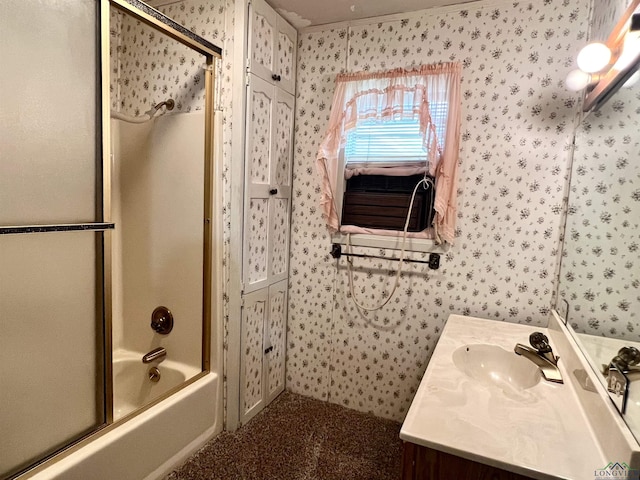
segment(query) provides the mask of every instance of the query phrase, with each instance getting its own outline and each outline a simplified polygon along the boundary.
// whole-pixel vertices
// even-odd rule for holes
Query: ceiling
[[[467,3],[474,0],[266,0],[274,8],[294,26],[299,29],[307,26],[355,20],[372,17],[407,12],[448,5]]]

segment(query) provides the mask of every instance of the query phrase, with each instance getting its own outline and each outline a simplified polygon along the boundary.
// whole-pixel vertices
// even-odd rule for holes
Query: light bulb
[[[591,75],[581,70],[577,69],[570,72],[566,77],[565,84],[568,90],[576,92],[585,88],[588,86],[591,80]]]
[[[611,59],[611,52],[609,48],[602,43],[592,43],[585,46],[579,53],[577,57],[577,63],[579,68],[583,71],[589,73],[595,73],[600,71],[608,65]]]

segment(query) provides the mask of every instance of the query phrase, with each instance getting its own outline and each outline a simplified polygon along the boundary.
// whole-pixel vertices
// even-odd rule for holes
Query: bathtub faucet
[[[164,360],[167,354],[165,347],[158,347],[149,352],[142,357],[142,362],[146,364],[157,360],[160,361]]]

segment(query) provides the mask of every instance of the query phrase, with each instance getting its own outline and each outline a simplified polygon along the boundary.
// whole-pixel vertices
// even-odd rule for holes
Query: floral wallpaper
[[[247,224],[248,230],[245,234],[247,237],[247,268],[246,277],[249,285],[266,279],[268,275],[267,271],[269,254],[268,249],[269,229],[269,199],[252,198],[248,206],[250,213]]]
[[[559,297],[569,302],[568,321],[577,332],[625,339],[640,342],[640,224],[640,96],[640,84],[632,88],[619,90],[599,111],[591,113],[582,123],[577,136],[572,175],[560,281]]]
[[[284,101],[276,101],[276,115],[275,136],[276,140],[275,151],[275,184],[280,185],[290,185],[290,160],[291,144],[292,140],[291,135],[292,120],[293,114],[292,107]]]
[[[270,180],[269,162],[269,158],[271,147],[270,128],[272,100],[264,92],[258,91],[253,91],[250,98],[252,115],[251,116],[248,135],[251,135],[251,140],[252,150],[246,153],[251,183],[257,183],[268,184]]]
[[[270,288],[270,292],[269,307],[270,311],[269,318],[269,345],[273,347],[267,358],[268,363],[267,374],[267,386],[269,394],[283,387],[284,380],[285,356],[285,351],[286,345],[284,340],[286,329],[286,292],[287,288],[286,281],[281,284],[277,284]]]
[[[289,198],[273,198],[274,205],[272,213],[273,217],[272,228],[272,250],[270,254],[270,263],[271,275],[274,276],[286,273],[288,265],[289,241]]]
[[[278,44],[277,48],[278,54],[278,72],[284,79],[291,79],[293,71],[293,59],[294,45],[291,39],[284,33],[280,32],[278,35]]]
[[[590,1],[534,0],[530,1],[481,2],[408,14],[404,19],[304,31],[299,36],[288,331],[287,382],[288,390],[402,421],[448,315],[454,313],[545,326],[552,305],[562,207],[579,98],[564,88],[563,79],[574,68],[575,46],[586,41]],[[328,255],[331,241],[318,208],[319,184],[313,161],[328,121],[335,75],[344,71],[380,70],[441,61],[460,61],[463,65],[462,112],[458,217],[455,244],[442,257],[439,271],[414,264],[404,266],[398,293],[382,311],[361,314],[351,301],[344,259],[335,260]],[[396,262],[358,259],[354,260],[354,289],[359,301],[372,306],[390,293]],[[394,256],[393,251],[359,248],[358,253]],[[426,258],[424,254],[410,254],[415,258]]]
[[[272,55],[273,51],[272,44],[273,31],[276,25],[272,25],[267,18],[256,11],[254,11],[254,16],[252,24],[254,41],[251,47],[252,62],[261,65],[268,69],[272,69],[273,65],[273,59]]]
[[[623,88],[598,111],[589,114],[578,129],[572,174],[559,289],[559,298],[564,301],[558,305],[559,311],[566,311],[565,299],[569,306],[567,314],[569,322],[577,332],[639,341],[637,312],[640,282],[637,272],[639,234],[637,221],[640,192],[637,187],[639,175],[636,159],[640,157],[637,138],[640,108],[640,86],[636,85],[632,88]],[[590,40],[606,40],[627,7],[629,0],[602,0],[594,4]]]
[[[262,375],[263,369],[263,345],[265,314],[267,307],[266,295],[262,300],[247,302],[243,314],[244,319],[243,323],[247,329],[243,333],[243,346],[242,353],[245,362],[244,391],[242,398],[242,412],[247,412],[262,400],[264,384]]]
[[[177,104],[173,113],[186,112],[204,109],[204,73],[205,57],[174,40],[145,25],[128,15],[121,13],[116,13],[120,18],[117,49],[117,58],[118,110],[129,115],[140,115],[147,111],[154,105],[169,98],[173,98]],[[158,7],[166,15],[217,45],[221,45],[225,22],[224,1],[210,2],[186,0],[181,2]]]
[[[120,69],[120,57],[119,53],[122,49],[122,43],[123,39],[121,33],[124,14],[114,8],[110,8],[110,41],[109,45],[110,63],[110,108],[117,111],[119,107],[120,91],[119,87]]]

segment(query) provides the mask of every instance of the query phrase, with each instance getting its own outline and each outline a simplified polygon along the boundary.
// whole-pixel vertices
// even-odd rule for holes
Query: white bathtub
[[[116,350],[113,357],[114,422],[118,420],[135,410],[148,404],[173,388],[200,373],[200,368],[191,366],[168,359],[159,362],[155,361],[146,365],[142,361],[143,353],[121,350]],[[160,379],[156,384],[149,379],[149,368],[157,367],[160,372]]]
[[[48,467],[38,469],[26,477],[38,480],[154,480],[162,478],[184,460],[222,430],[222,394],[220,380],[216,373],[210,373],[143,412],[114,426],[106,433]]]

